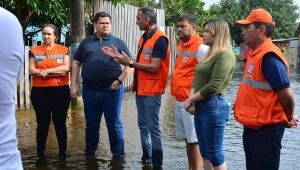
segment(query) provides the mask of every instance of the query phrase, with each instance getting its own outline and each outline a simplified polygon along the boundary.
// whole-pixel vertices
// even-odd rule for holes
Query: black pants
[[[255,129],[251,129],[244,127],[243,140],[244,149],[246,158],[246,164],[247,170],[278,170],[280,163],[280,151],[282,147],[281,144],[285,128],[285,125],[272,125],[268,126],[264,126],[257,130]]]
[[[65,154],[67,146],[67,137],[66,118],[68,109],[70,102],[70,90],[68,85],[63,86],[53,87],[33,87],[31,91],[31,101],[36,114],[37,128],[36,136],[37,146],[37,152],[39,156],[44,153],[51,118],[55,128],[58,144],[59,150],[59,154]]]

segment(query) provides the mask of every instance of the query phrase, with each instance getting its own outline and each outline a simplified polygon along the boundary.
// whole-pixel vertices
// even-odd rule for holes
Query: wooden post
[[[30,81],[29,68],[29,53],[30,49],[27,45],[25,48],[25,54],[24,67],[25,69],[24,71],[25,75],[24,73],[25,78],[24,76],[25,90],[25,107],[26,109],[30,109],[30,83],[29,79]]]
[[[25,91],[24,93],[25,89],[24,77],[24,73],[25,69],[27,69],[29,68],[25,68],[25,66],[23,62],[22,67],[21,74],[19,84],[19,108],[21,110],[25,108],[25,104],[24,106],[25,100]],[[23,59],[26,60],[26,59],[27,58]]]

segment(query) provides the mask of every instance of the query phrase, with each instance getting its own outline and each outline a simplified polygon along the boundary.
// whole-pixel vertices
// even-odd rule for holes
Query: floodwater
[[[100,140],[98,148],[97,159],[87,159],[84,155],[85,140],[84,139],[85,121],[82,109],[69,110],[67,122],[68,132],[68,156],[66,160],[60,160],[57,155],[58,153],[56,138],[54,129],[52,125],[49,130],[46,151],[47,159],[37,159],[35,149],[36,151],[35,135],[36,127],[35,116],[33,110],[17,111],[17,117],[18,127],[17,134],[19,141],[19,147],[21,152],[23,164],[25,170],[80,170],[84,169],[95,170],[99,169],[122,170],[134,170],[149,169],[149,167],[142,167],[141,160],[142,151],[140,145],[139,130],[137,124],[137,116],[134,95],[131,93],[126,93],[124,97],[122,113],[122,117],[124,125],[125,137],[125,145],[126,157],[124,161],[112,161],[110,152],[107,132],[104,119],[102,119],[100,134]],[[164,161],[163,169],[168,170],[183,170],[187,169],[187,161],[185,149],[185,141],[175,138],[174,111],[174,100],[170,95],[168,89],[162,100],[161,115],[161,125],[163,137]],[[225,157],[229,170],[245,170],[245,161],[242,143],[242,128],[240,124],[235,121],[233,117],[228,123],[225,132]],[[282,149],[280,170],[299,170],[300,166],[299,162],[300,158],[300,127],[295,129],[286,129],[282,144]],[[230,88],[226,91],[226,95],[230,103],[234,102],[237,88],[241,79],[242,71],[241,63],[237,63],[237,67],[233,77]],[[291,86],[295,95],[296,103],[300,103],[300,71],[294,70],[291,73]],[[299,104],[296,108],[296,113],[300,114]]]

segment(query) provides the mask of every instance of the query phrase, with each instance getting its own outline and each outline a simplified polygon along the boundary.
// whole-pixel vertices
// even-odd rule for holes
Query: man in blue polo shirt
[[[131,69],[126,65],[122,71],[121,65],[117,63],[110,57],[104,54],[100,49],[102,46],[113,45],[120,53],[124,53],[129,56],[131,55],[127,47],[123,41],[115,36],[111,35],[111,16],[105,12],[98,12],[94,18],[94,27],[96,31],[94,35],[84,39],[79,46],[74,56],[74,59],[72,63],[71,86],[71,96],[73,100],[76,100],[78,93],[77,81],[79,74],[80,66],[82,70],[81,74],[83,81],[83,88],[82,95],[84,106],[84,110],[86,121],[86,132],[85,136],[86,144],[85,152],[86,156],[95,156],[99,140],[99,131],[102,114],[103,112],[104,114],[109,135],[111,154],[112,152],[113,159],[123,158],[125,154],[124,149],[124,142],[123,127],[120,116],[121,105],[123,94],[123,88],[122,83],[130,73]]]

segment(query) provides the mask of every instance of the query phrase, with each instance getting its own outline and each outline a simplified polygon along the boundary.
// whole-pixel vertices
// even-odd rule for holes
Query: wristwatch
[[[133,68],[135,66],[133,65],[134,61],[132,60],[130,61],[128,66],[131,68]]]
[[[116,79],[120,85],[121,84],[124,82],[122,81],[118,78],[119,79]]]

